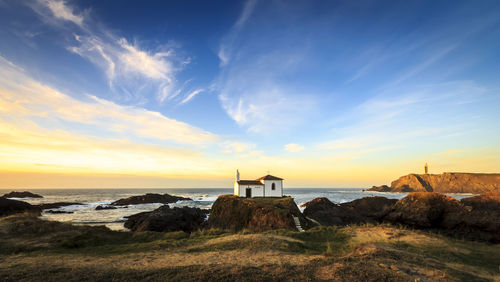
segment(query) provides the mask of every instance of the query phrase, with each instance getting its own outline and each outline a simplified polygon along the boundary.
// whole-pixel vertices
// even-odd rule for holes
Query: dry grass
[[[432,281],[486,281],[499,280],[500,246],[451,239],[434,234],[389,226],[354,226],[342,228],[317,228],[300,233],[283,230],[257,234],[245,232],[229,234],[219,230],[205,230],[188,235],[182,232],[133,234],[94,227],[76,227],[64,224],[42,221],[32,217],[18,216],[0,219],[0,245],[10,250],[0,252],[0,281],[38,280],[53,281],[75,280],[110,281],[155,280],[184,281],[195,280],[218,281],[323,280],[350,281],[407,281],[411,280]],[[90,240],[81,238],[90,234],[94,237]],[[74,246],[64,242],[75,242],[80,242]]]

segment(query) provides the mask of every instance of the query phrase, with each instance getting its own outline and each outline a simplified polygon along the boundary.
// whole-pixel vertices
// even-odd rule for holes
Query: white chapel
[[[241,197],[283,197],[283,179],[281,178],[270,175],[266,175],[257,179],[253,180],[240,180],[240,175],[237,169],[236,176],[236,180],[234,184],[234,195]]]

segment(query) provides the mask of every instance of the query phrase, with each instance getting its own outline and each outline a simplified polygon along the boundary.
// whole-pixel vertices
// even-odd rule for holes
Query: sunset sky
[[[286,187],[365,187],[386,184],[404,174],[423,171],[424,163],[429,163],[431,174],[449,171],[472,172],[500,172],[500,1],[148,1],[62,1],[52,0],[14,1],[0,0],[0,188],[109,188],[232,187],[236,168],[244,179],[253,179],[268,173],[284,178]]]

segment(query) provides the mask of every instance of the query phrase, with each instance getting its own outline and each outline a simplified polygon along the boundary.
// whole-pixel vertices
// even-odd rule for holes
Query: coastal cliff
[[[403,176],[392,182],[390,187],[384,185],[377,187],[375,186],[367,191],[390,192],[429,192],[452,193],[474,193],[478,194],[495,191],[500,191],[500,174],[470,173],[451,173],[447,172],[442,174],[411,174]]]

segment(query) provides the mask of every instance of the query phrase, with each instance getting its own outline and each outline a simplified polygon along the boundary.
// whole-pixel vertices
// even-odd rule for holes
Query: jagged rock
[[[412,193],[397,202],[389,213],[384,217],[384,221],[406,225],[419,228],[439,230],[439,232],[461,238],[486,241],[496,243],[500,242],[500,211],[494,208],[499,204],[493,202],[497,199],[495,195],[488,194],[484,196],[473,197],[461,202],[439,193],[421,193]],[[471,204],[471,206],[465,206],[464,203]]]
[[[340,206],[352,212],[355,212],[364,217],[370,218],[379,221],[391,210],[393,206],[398,200],[394,199],[390,199],[383,197],[377,196],[372,197],[366,197],[359,199],[346,203],[341,204]]]
[[[207,212],[198,208],[184,207],[181,208],[177,207],[171,208],[167,205],[165,205],[151,212],[144,212],[128,216],[124,226],[133,231],[150,231],[165,232],[178,231],[191,232],[201,228],[205,220]]]
[[[481,210],[485,211],[495,211],[500,213],[500,191],[495,192],[490,192],[486,193],[476,196],[462,199],[461,201],[464,205],[469,206],[474,210],[477,211]]]
[[[432,193],[414,192],[395,203],[391,210],[384,218],[384,220],[394,223],[398,223],[420,228],[451,228],[459,223],[459,218],[467,211],[462,204],[454,198],[437,193]]]
[[[403,176],[392,182],[389,190],[382,186],[376,187],[375,186],[367,191],[392,192],[429,192],[452,193],[477,193],[477,194],[496,191],[500,191],[500,174],[463,173],[447,173],[440,174],[411,174]]]
[[[372,188],[368,189],[368,191],[381,192],[388,192],[392,190],[392,188],[386,185],[383,185],[379,186],[372,186]]]
[[[20,192],[12,191],[12,192],[5,194],[1,197],[8,198],[43,198],[43,196],[26,191],[22,192]]]
[[[148,194],[137,196],[133,196],[128,198],[120,199],[110,204],[115,206],[130,205],[140,204],[155,203],[161,203],[165,204],[172,203],[183,200],[192,200],[192,199],[165,194],[161,195],[162,194],[146,193]]]
[[[35,213],[39,214],[40,211],[37,207],[25,202],[21,201],[13,200],[1,197],[0,198],[0,216],[5,216],[17,213],[21,213],[26,212]]]
[[[33,205],[36,207],[42,210],[49,209],[56,209],[64,206],[77,205],[83,205],[82,203],[70,202],[56,202],[54,203],[41,203],[43,204]]]
[[[46,211],[45,212],[45,213],[54,214],[73,214],[73,212],[72,211],[68,211],[54,210],[48,210]]]
[[[373,220],[362,215],[355,210],[350,207],[346,206],[342,206],[331,202],[329,199],[323,197],[321,198],[317,198],[304,204],[303,206],[305,208],[303,212],[306,217],[311,218],[317,221],[323,225],[338,225],[342,226],[347,225],[361,223],[372,222]]]
[[[267,230],[278,229],[287,229],[297,231],[294,220],[294,216],[298,218],[303,229],[311,228],[314,224],[307,219],[300,211],[294,201],[292,197],[268,198],[243,198],[231,195],[222,195],[213,203],[210,213],[208,224],[211,227],[235,231],[246,229],[258,232]]]
[[[104,205],[99,205],[94,209],[97,210],[104,210],[117,209],[117,207]]]

